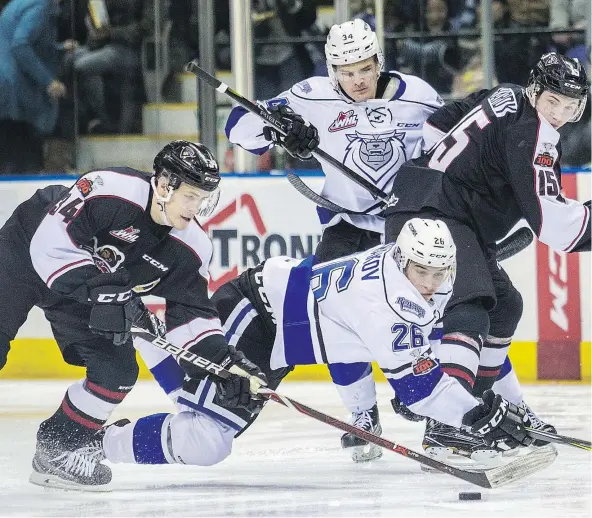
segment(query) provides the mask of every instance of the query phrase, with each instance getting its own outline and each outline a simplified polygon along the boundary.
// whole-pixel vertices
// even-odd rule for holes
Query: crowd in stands
[[[199,56],[199,0],[101,0],[107,15],[98,16],[86,0],[0,0],[0,151],[0,174],[14,174],[73,168],[73,143],[76,135],[141,133],[141,110],[154,87],[165,102],[179,102],[175,79],[187,61]],[[480,33],[481,8],[478,0],[385,0],[384,26],[386,67],[423,77],[446,99],[459,98],[483,86]],[[590,17],[590,0],[493,0],[495,81],[526,84],[528,72],[544,52],[557,50],[590,65],[590,46],[585,33]],[[259,99],[270,98],[305,77],[326,72],[322,41],[328,29],[317,19],[318,8],[333,6],[332,0],[252,0],[255,96]],[[564,137],[564,162],[574,166],[590,163],[590,102],[585,115],[577,125],[567,125]],[[215,2],[216,68],[227,71],[231,66],[230,39],[230,12],[228,0]],[[155,66],[156,41],[167,46],[168,63],[160,84],[146,84],[146,69]],[[350,0],[351,17],[361,17],[375,29],[374,0]],[[309,43],[266,43],[267,39],[306,37]],[[155,38],[155,26],[162,32]]]

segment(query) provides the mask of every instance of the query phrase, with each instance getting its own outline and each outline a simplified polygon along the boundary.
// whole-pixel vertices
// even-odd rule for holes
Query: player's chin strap
[[[170,201],[174,191],[170,186],[167,186],[167,190],[168,194],[166,197],[163,197],[158,194],[156,182],[154,176],[149,180],[153,190],[153,194],[160,209],[164,224],[171,227],[173,226],[169,221],[166,214],[166,210],[165,205]]]
[[[557,455],[557,451],[551,444],[537,449],[503,466],[492,468],[487,470],[479,471],[452,466],[410,449],[323,413],[265,387],[257,389],[257,394],[265,398],[297,411],[311,418],[324,423],[351,434],[363,440],[404,456],[410,459],[481,487],[488,488],[497,488],[523,478],[548,466],[554,461]],[[162,337],[158,337],[146,330],[134,324],[131,330],[133,336],[144,340],[172,355],[182,365],[184,361],[199,367],[210,374],[226,380],[232,373],[219,365],[182,348],[172,344]]]

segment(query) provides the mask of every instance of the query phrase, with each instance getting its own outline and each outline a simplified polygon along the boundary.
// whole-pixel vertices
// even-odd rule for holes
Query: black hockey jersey
[[[385,213],[419,211],[424,208],[432,208],[443,214],[464,222],[472,227],[484,243],[492,243],[504,237],[520,219],[524,218],[541,241],[554,249],[571,252],[590,250],[590,208],[579,202],[564,198],[561,193],[561,182],[559,133],[535,110],[525,96],[525,92],[520,86],[504,84],[490,90],[484,90],[471,95],[462,101],[447,105],[431,115],[426,123],[426,134],[440,133],[441,137],[425,156],[407,162],[398,173],[393,186],[393,200]]]
[[[128,270],[138,295],[150,294],[166,299],[166,321],[169,341],[181,346],[189,346],[211,336],[223,341],[223,332],[215,309],[210,301],[207,289],[209,277],[208,269],[212,254],[212,244],[207,234],[194,219],[183,231],[156,224],[150,216],[152,193],[149,174],[129,168],[112,168],[89,172],[78,179],[71,189],[56,185],[37,191],[32,197],[17,208],[3,230],[3,240],[9,235],[12,243],[29,253],[33,269],[49,289],[54,293],[86,303],[88,299],[86,284],[88,280],[98,275],[124,268]]]

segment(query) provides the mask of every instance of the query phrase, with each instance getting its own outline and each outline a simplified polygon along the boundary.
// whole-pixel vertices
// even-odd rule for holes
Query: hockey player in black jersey
[[[255,374],[264,379],[258,368],[226,344],[217,313],[207,293],[208,269],[212,253],[211,241],[194,217],[212,212],[218,199],[220,178],[218,165],[213,155],[204,145],[174,140],[155,156],[153,174],[122,167],[91,171],[79,178],[71,188],[55,185],[40,190],[19,206],[0,231],[0,287],[5,295],[0,300],[0,368],[5,365],[12,340],[33,306],[42,307],[66,363],[86,367],[86,378],[69,387],[58,410],[39,426],[31,482],[44,486],[101,490],[111,480],[111,473],[89,445],[115,408],[134,386],[138,372],[135,350],[130,335],[132,321],[162,336],[166,326],[145,309],[139,297],[148,293],[166,299],[167,338],[217,362],[236,366],[244,376]],[[250,406],[249,380],[236,374],[226,383],[218,383],[220,404]],[[204,375],[188,369],[187,375]]]
[[[425,134],[437,135],[434,145],[426,156],[409,161],[400,169],[393,186],[391,202],[386,212],[386,241],[394,242],[406,220],[413,217],[441,219],[448,224],[457,246],[457,276],[453,295],[443,321],[443,338],[436,353],[447,373],[455,377],[477,397],[492,386],[504,363],[511,340],[522,314],[522,298],[495,258],[495,242],[504,237],[523,217],[540,241],[557,250],[567,252],[591,251],[590,201],[583,203],[565,198],[561,192],[561,149],[558,130],[565,123],[578,121],[584,109],[589,89],[585,71],[579,62],[553,52],[543,56],[532,71],[526,88],[505,83],[491,90],[483,90],[442,108],[427,120]],[[469,453],[484,446],[469,437],[458,439],[458,432],[428,419],[423,446]],[[501,394],[512,402],[520,405],[511,394]]]

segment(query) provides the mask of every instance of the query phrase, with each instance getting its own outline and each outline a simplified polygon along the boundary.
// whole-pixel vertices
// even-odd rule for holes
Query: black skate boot
[[[523,400],[517,407],[524,409],[527,415],[531,422],[530,427],[536,430],[553,433],[557,433],[556,428],[552,425],[545,422],[538,417]],[[550,443],[542,440],[534,440],[531,446],[540,447]]]
[[[463,429],[458,429],[429,418],[426,422],[426,428],[422,445],[428,455],[437,460],[452,465],[458,465],[466,467],[485,468],[494,467],[500,465],[503,452],[497,448],[489,446],[482,438]]]
[[[353,461],[357,463],[366,462],[380,458],[383,453],[382,448],[359,438],[350,433],[345,433],[341,438],[341,442],[342,448],[350,451]],[[379,420],[379,415],[376,403],[371,409],[360,412],[353,412],[351,418],[352,424],[358,428],[371,432],[377,435],[382,435],[382,429]]]
[[[32,461],[33,472],[28,480],[33,484],[47,487],[71,490],[102,492],[112,491],[109,485],[112,478],[111,468],[99,463],[105,459],[102,442],[106,429],[110,426],[123,426],[131,422],[126,419],[122,419],[97,431],[89,442],[84,446],[71,450],[43,441],[38,441],[36,452]]]

